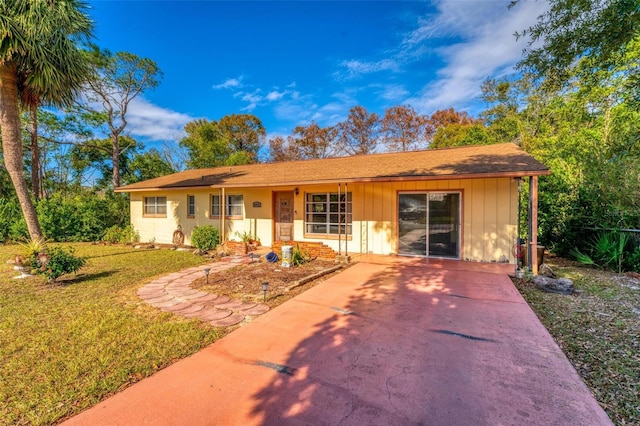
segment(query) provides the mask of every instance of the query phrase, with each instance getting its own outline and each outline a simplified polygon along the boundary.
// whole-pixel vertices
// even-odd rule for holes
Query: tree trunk
[[[15,62],[0,64],[0,125],[5,165],[17,194],[31,239],[37,239],[42,238],[42,232],[24,175],[23,164],[23,153],[19,112],[17,80],[17,68]]]
[[[40,152],[38,142],[38,123],[37,116],[38,106],[36,104],[30,106],[31,130],[31,179],[33,196],[37,200],[43,198],[43,194],[40,176]]]
[[[112,135],[112,160],[113,170],[112,174],[113,188],[115,189],[120,186],[120,172],[119,159],[120,153],[118,135]]]

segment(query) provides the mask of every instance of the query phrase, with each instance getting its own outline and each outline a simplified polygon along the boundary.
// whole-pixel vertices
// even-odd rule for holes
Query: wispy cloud
[[[376,76],[376,83],[370,85],[381,100],[389,102],[409,103],[422,113],[429,114],[438,109],[453,107],[466,108],[473,104],[481,93],[481,83],[488,78],[498,78],[512,72],[522,53],[526,40],[515,41],[514,33],[535,23],[537,17],[549,7],[548,2],[522,2],[509,10],[509,0],[487,1],[461,1],[439,0],[433,2],[434,12],[424,16],[416,16],[416,24],[405,33],[398,35],[401,41],[394,49],[379,53],[387,56],[382,59],[357,58],[344,60],[339,63],[333,77],[344,84],[352,79],[386,71],[393,73],[385,80],[384,75]],[[407,88],[402,82],[402,74],[417,69],[423,71],[430,70],[432,77],[421,87]]]
[[[184,134],[184,125],[195,118],[186,114],[177,112],[160,107],[151,103],[142,97],[137,97],[130,103],[127,117],[128,123],[128,130],[132,135],[153,140],[172,140]]]
[[[213,85],[213,89],[235,89],[239,88],[243,86],[242,79],[243,81],[243,76],[239,76],[241,77],[234,78],[230,78],[219,84]]]
[[[498,78],[513,72],[514,66],[519,60],[526,41],[515,42],[514,32],[532,25],[540,14],[548,8],[547,2],[524,2],[508,11],[506,1],[484,2],[464,2],[442,1],[437,4],[438,11],[433,20],[421,20],[418,28],[407,36],[405,45],[409,47],[424,44],[443,36],[455,37],[461,41],[435,51],[445,64],[437,72],[437,78],[424,86],[417,96],[410,98],[409,102],[417,108],[427,113],[437,109],[452,107],[464,108],[472,103],[480,94],[481,83],[488,78]]]
[[[367,74],[375,73],[383,71],[389,71],[398,72],[400,68],[399,62],[392,58],[386,58],[376,61],[344,60],[339,65],[339,69],[334,73],[334,77],[339,80],[342,80],[354,78]]]
[[[287,93],[285,92],[280,92],[276,90],[275,90],[268,93],[265,98],[268,101],[276,101],[282,98]]]
[[[347,90],[343,92],[337,92],[332,95],[329,102],[323,103],[317,103],[314,96],[310,94],[300,94],[298,91],[274,105],[274,115],[278,120],[291,122],[295,125],[307,125],[313,121],[322,126],[332,126],[346,118],[350,108],[357,104],[352,90]]]

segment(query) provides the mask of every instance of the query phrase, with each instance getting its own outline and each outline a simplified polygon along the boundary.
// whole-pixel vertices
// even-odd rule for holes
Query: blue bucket
[[[278,261],[278,256],[274,251],[270,252],[265,256],[266,261],[270,263],[274,263]]]

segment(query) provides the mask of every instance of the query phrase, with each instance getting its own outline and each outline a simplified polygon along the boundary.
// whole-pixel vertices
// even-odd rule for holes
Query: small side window
[[[195,206],[195,195],[187,195],[187,217],[190,218],[194,218],[196,209]]]

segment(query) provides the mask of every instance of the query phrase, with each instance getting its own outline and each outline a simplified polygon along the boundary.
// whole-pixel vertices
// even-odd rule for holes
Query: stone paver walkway
[[[210,268],[210,276],[216,273],[243,264],[251,263],[251,257],[238,256],[213,263],[190,268],[161,277],[140,288],[137,293],[141,299],[150,305],[161,309],[165,311],[172,312],[187,318],[196,318],[218,327],[232,326],[238,324],[244,320],[246,316],[256,316],[269,311],[269,307],[263,304],[251,303],[245,303],[228,297],[193,289],[190,284],[203,277],[205,268]]]

